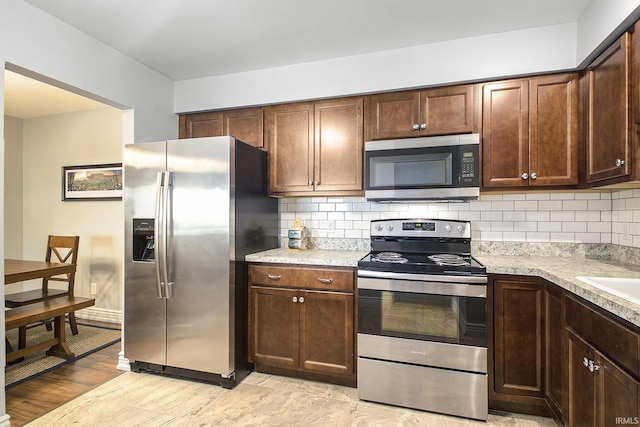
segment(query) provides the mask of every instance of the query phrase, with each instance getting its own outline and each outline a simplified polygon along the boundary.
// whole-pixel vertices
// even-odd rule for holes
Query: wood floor
[[[123,372],[115,369],[122,343],[118,342],[106,348],[35,378],[6,389],[6,409],[11,418],[10,422],[12,427],[22,426],[73,399],[114,378]]]

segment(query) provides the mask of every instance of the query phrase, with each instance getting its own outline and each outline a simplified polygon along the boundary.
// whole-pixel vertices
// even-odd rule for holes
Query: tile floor
[[[221,425],[244,426],[434,426],[555,426],[552,419],[514,414],[490,414],[487,423],[361,401],[357,399],[356,389],[258,373],[253,373],[231,391],[218,386],[142,373],[127,372],[36,420],[28,425],[33,427],[42,426],[198,426]]]

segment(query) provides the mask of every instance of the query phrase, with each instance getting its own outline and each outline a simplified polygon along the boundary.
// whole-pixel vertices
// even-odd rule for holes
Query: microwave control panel
[[[465,145],[461,147],[460,154],[460,187],[471,187],[479,185],[478,166],[478,146]]]

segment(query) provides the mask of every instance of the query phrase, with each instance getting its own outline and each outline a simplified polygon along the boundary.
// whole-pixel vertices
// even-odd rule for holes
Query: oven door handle
[[[480,276],[465,274],[453,272],[449,275],[445,274],[441,275],[416,274],[412,273],[387,272],[367,270],[358,270],[358,277],[362,277],[388,279],[400,279],[404,280],[436,282],[469,284],[473,285],[478,284],[486,284],[488,280],[486,275]]]
[[[396,292],[402,292],[420,294],[486,298],[487,294],[486,289],[486,285],[470,284],[446,282],[428,282],[411,280],[372,278],[358,276],[357,288],[360,290],[374,290]]]

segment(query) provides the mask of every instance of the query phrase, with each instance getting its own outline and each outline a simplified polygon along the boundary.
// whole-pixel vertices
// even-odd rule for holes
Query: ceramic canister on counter
[[[306,227],[302,226],[299,218],[294,219],[294,227],[288,230],[288,249],[306,250],[306,236],[307,232]]]

